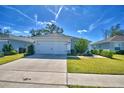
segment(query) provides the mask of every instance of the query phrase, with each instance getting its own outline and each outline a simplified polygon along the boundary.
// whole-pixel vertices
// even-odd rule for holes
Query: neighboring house
[[[33,43],[33,39],[32,41],[31,39],[26,37],[22,37],[10,35],[0,35],[0,50],[1,52],[4,44],[9,44],[7,43],[12,44],[13,48],[18,51],[19,51],[19,48],[27,48],[27,46]]]
[[[74,50],[74,43],[79,39],[81,38],[77,38],[75,37],[69,36],[62,34],[55,33],[51,33],[51,34],[36,36],[28,38],[26,37],[10,36],[3,36],[1,37],[0,35],[0,50],[2,50],[3,45],[7,43],[13,44],[11,45],[15,48],[14,49],[18,50],[20,48],[26,48],[28,45],[33,44],[34,46],[35,54],[65,54],[70,53],[73,48]]]
[[[91,49],[99,49],[112,50],[124,50],[124,36],[120,36],[116,35],[116,36],[111,37],[107,39],[96,42],[92,44],[91,45]]]

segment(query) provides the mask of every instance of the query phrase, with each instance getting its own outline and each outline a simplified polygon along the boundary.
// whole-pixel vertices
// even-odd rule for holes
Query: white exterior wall
[[[111,42],[110,50],[111,48],[111,50],[115,50],[115,47],[120,47],[120,50],[124,50],[124,41],[113,41],[115,42]]]
[[[25,48],[30,44],[32,43],[30,43],[21,41],[11,40],[0,40],[0,51],[2,51],[3,45],[8,43],[8,41],[11,45],[12,43],[13,48],[18,51],[19,48]]]
[[[13,48],[18,51],[20,47],[21,48],[27,48],[28,45],[30,45],[30,43],[21,41],[11,40],[10,39],[9,43],[12,44]]]
[[[100,44],[92,45],[91,44],[92,49],[100,49],[111,50],[115,50],[115,47],[120,47],[120,50],[124,50],[124,41],[112,41],[114,42]]]
[[[58,37],[53,36],[49,37],[38,37],[34,38],[35,41],[34,45],[35,49],[35,53],[37,54],[41,54],[39,53],[44,54],[66,54],[71,52],[71,39],[70,38],[60,37],[62,36]]]
[[[105,43],[101,44],[91,45],[91,49],[104,49],[109,50],[110,48],[110,43]]]

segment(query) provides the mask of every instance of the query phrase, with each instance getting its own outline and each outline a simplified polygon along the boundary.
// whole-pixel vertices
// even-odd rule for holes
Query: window
[[[120,50],[120,47],[115,47],[115,50]]]

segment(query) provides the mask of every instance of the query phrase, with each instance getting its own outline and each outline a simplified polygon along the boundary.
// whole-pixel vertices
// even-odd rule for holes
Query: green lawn
[[[84,86],[72,85],[67,85],[68,88],[101,88],[103,87],[91,86]]]
[[[18,54],[14,55],[7,56],[0,58],[0,65],[3,64],[16,60],[21,58],[24,57],[24,54]]]
[[[73,73],[87,73],[91,74],[89,73],[100,74],[120,74],[124,75],[124,55],[114,55],[113,59],[107,58],[88,58],[84,57],[76,58],[68,58],[67,65],[68,63],[68,72]]]

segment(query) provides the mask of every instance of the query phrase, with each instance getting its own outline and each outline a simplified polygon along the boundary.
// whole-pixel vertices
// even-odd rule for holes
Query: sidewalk
[[[86,86],[90,86],[105,87],[124,87],[124,75],[105,75],[91,74],[80,74],[72,73],[68,73],[68,85],[73,85]]]

